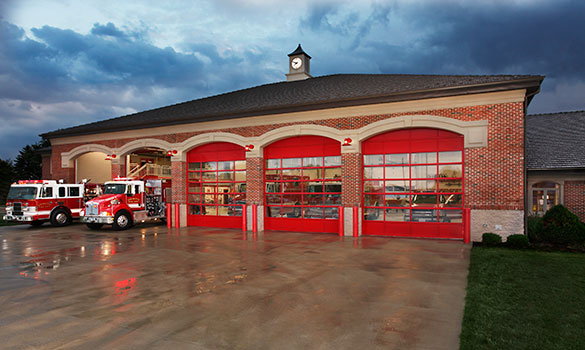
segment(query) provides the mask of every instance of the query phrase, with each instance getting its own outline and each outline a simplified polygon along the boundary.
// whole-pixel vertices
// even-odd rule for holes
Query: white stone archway
[[[93,152],[99,152],[103,153],[107,155],[115,154],[115,150],[107,146],[99,144],[89,144],[85,145],[79,146],[67,152],[61,153],[61,160],[62,168],[73,168],[75,160],[80,156],[86,153]]]
[[[411,115],[392,118],[381,120],[367,125],[354,131],[352,139],[359,143],[373,136],[390,131],[407,128],[421,128],[419,127],[440,129],[455,132],[464,136],[464,148],[477,147],[483,147],[487,146],[487,134],[488,120],[472,121],[463,121],[444,117],[429,115]]]
[[[330,138],[342,143],[348,133],[344,130],[340,130],[325,126],[310,124],[303,124],[299,125],[294,125],[282,127],[268,132],[254,139],[251,139],[251,143],[255,145],[254,151],[249,152],[251,157],[261,157],[264,148],[274,142],[284,139],[296,136],[320,136]]]
[[[173,144],[163,140],[151,138],[144,139],[140,139],[129,142],[115,150],[118,157],[119,158],[129,154],[134,151],[145,148],[149,147],[156,148],[167,151],[170,150],[175,149],[175,144]]]
[[[177,160],[186,161],[187,159],[187,153],[194,148],[210,143],[219,142],[225,142],[240,145],[238,146],[244,147],[249,144],[254,144],[255,138],[248,138],[237,134],[222,132],[215,132],[211,133],[206,133],[194,136],[177,145],[175,149],[179,151],[173,158],[177,157]]]

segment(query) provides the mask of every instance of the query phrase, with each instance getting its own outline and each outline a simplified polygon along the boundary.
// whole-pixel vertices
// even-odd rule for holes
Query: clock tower
[[[288,54],[289,58],[289,72],[286,76],[288,82],[292,81],[303,80],[311,77],[310,72],[310,61],[311,57],[306,53],[303,50],[300,44],[299,44],[296,50]]]

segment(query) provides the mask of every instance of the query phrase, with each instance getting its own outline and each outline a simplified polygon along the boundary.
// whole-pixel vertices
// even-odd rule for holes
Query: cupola
[[[292,81],[303,80],[311,77],[310,72],[310,61],[311,57],[306,53],[303,50],[300,44],[299,44],[295,51],[288,54],[289,60],[289,72],[286,76],[288,81]]]

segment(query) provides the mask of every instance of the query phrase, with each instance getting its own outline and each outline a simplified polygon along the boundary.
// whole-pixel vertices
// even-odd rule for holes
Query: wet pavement
[[[127,231],[118,232],[107,229],[91,231],[81,224],[64,228],[13,226],[0,228],[0,336],[2,349],[451,349],[458,349],[470,247],[460,242],[379,238],[340,238],[335,235],[276,232],[243,235],[240,231],[203,228],[168,229],[163,226],[139,226]]]

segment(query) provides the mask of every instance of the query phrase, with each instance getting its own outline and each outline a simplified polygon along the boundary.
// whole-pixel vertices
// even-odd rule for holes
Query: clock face
[[[298,57],[295,57],[291,62],[291,67],[296,70],[300,68],[302,65],[302,59]]]

